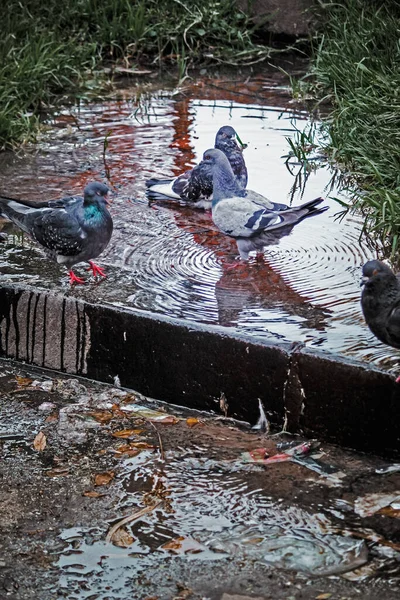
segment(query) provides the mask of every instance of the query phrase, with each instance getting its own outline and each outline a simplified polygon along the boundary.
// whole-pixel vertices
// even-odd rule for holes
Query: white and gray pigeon
[[[174,178],[168,179],[159,179],[153,178],[146,181],[147,193],[148,200],[176,200],[183,204],[205,209],[211,208],[212,192],[212,175],[207,165],[201,163],[195,167]],[[227,157],[233,170],[237,183],[241,189],[245,189],[247,185],[248,175],[243,153],[244,146],[234,128],[230,126],[223,126],[216,132],[215,147],[222,151]]]
[[[215,148],[206,151],[203,156],[203,162],[212,169],[213,181],[212,219],[216,226],[225,234],[236,239],[241,260],[247,260],[250,251],[255,250],[260,251],[267,245],[274,243],[282,237],[289,234],[294,226],[304,219],[324,212],[328,207],[317,208],[325,199],[318,198],[296,207],[289,207],[271,202],[263,196],[250,190],[242,190],[238,185],[229,162],[223,152]]]
[[[365,320],[369,328],[376,337],[382,342],[395,348],[400,348],[400,280],[399,275],[394,274],[391,268],[379,260],[371,260],[364,264],[362,272],[363,276],[362,282],[363,288],[361,296],[361,305]]]
[[[85,187],[83,197],[79,196],[65,197],[58,200],[37,202],[26,200],[18,200],[0,196],[0,214],[10,220],[22,230],[38,242],[50,259],[62,265],[66,266],[69,270],[70,283],[84,284],[84,280],[76,276],[71,267],[80,262],[88,262],[94,276],[106,277],[104,271],[91,260],[97,258],[103,251],[109,243],[113,229],[113,223],[112,218],[107,208],[108,201],[106,197],[109,190],[107,186],[98,182],[92,182]]]

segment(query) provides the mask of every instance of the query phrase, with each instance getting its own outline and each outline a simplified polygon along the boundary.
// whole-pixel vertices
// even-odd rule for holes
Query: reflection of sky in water
[[[142,494],[151,490],[156,483],[160,494],[165,493],[166,502],[129,524],[126,529],[133,538],[132,544],[125,548],[119,548],[104,541],[106,531],[73,528],[62,532],[60,538],[66,542],[65,549],[60,554],[57,566],[61,568],[60,588],[68,598],[95,598],[106,600],[119,597],[122,589],[128,598],[132,588],[142,590],[141,576],[144,572],[157,588],[157,570],[163,575],[165,568],[173,577],[180,561],[200,562],[206,569],[211,562],[229,559],[234,567],[241,561],[263,563],[274,567],[303,572],[305,576],[333,575],[350,571],[368,561],[368,553],[365,541],[339,534],[321,507],[313,512],[295,505],[289,506],[248,483],[248,478],[260,477],[260,466],[246,464],[239,460],[216,460],[208,457],[209,449],[196,446],[194,450],[185,447],[183,451],[166,452],[166,461],[161,463],[149,452],[142,452],[139,456],[124,461],[119,479],[121,492],[120,508],[129,515],[141,509]],[[162,597],[167,597],[165,591],[161,588]],[[221,567],[230,570],[223,561]],[[86,586],[81,586],[83,578]]]
[[[323,167],[310,175],[303,196],[298,192],[293,195],[293,205],[324,195],[331,210],[302,222],[276,244],[265,249],[264,260],[235,268],[236,244],[215,230],[208,213],[166,204],[148,207],[144,195],[144,180],[151,175],[169,176],[198,161],[206,149],[213,146],[216,132],[223,124],[232,124],[248,147],[245,151],[249,174],[249,187],[279,202],[289,203],[294,180],[284,163],[290,147],[285,138],[308,125],[307,113],[273,106],[267,108],[223,100],[194,100],[159,96],[148,99],[145,107],[137,111],[131,99],[86,105],[70,117],[67,110],[58,120],[57,129],[47,133],[38,154],[6,164],[0,182],[2,191],[18,169],[20,184],[17,196],[46,189],[54,197],[58,190],[79,191],[87,181],[106,176],[102,160],[104,136],[108,134],[106,165],[112,182],[118,192],[112,208],[116,228],[112,242],[102,257],[111,275],[101,289],[101,299],[95,289],[74,289],[73,295],[166,314],[180,318],[232,327],[237,331],[271,340],[302,341],[311,346],[397,368],[397,353],[379,343],[365,326],[360,309],[360,267],[373,253],[359,242],[361,223],[356,217],[334,220],[341,207],[331,198],[339,194],[329,188],[331,173]],[[15,277],[12,267],[13,253],[6,260],[10,277]],[[37,268],[31,257],[30,268]]]

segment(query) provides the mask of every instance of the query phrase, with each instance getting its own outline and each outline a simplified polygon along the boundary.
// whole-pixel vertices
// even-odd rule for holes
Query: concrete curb
[[[356,449],[393,457],[400,455],[400,387],[390,375],[366,365],[340,357],[302,349],[293,349],[287,344],[270,344],[263,340],[232,334],[222,327],[199,325],[149,313],[89,303],[50,292],[19,286],[0,287],[0,355],[39,366],[111,383],[117,374],[122,386],[135,389],[143,394],[188,407],[219,412],[219,398],[223,392],[229,405],[228,416],[255,423],[258,417],[258,404],[260,399],[272,424],[281,428],[286,421],[288,432],[298,432]]]

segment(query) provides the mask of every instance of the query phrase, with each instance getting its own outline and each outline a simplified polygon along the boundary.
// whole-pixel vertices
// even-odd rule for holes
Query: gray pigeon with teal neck
[[[152,178],[146,181],[147,193],[148,200],[176,200],[183,204],[205,209],[211,208],[211,203],[213,188],[211,172],[207,165],[201,163],[195,167],[172,179],[160,179]],[[245,146],[241,141],[234,128],[230,126],[223,126],[217,132],[214,146],[225,154],[230,164],[239,187],[244,190],[247,185],[248,175],[243,153]]]
[[[72,269],[73,265],[82,262],[88,262],[94,276],[106,277],[105,272],[92,261],[100,255],[109,243],[113,229],[113,223],[112,218],[107,208],[107,194],[109,190],[107,186],[98,182],[92,182],[85,187],[83,197],[79,196],[66,197],[58,200],[38,202],[26,200],[18,200],[0,196],[0,214],[10,220],[22,230],[38,242],[50,259],[61,265],[65,265],[69,269],[70,283],[85,283],[83,279],[76,276]]]
[[[400,349],[400,277],[395,275],[390,267],[378,260],[371,260],[364,264],[362,272],[363,276],[362,282],[363,288],[361,296],[361,305],[365,320],[372,333],[383,343]]]
[[[213,185],[212,218],[216,226],[225,234],[236,239],[239,252],[241,259],[247,260],[250,251],[254,250],[259,251],[269,244],[276,243],[282,237],[289,234],[295,225],[304,219],[324,212],[328,207],[317,208],[324,201],[321,197],[296,207],[289,207],[272,202],[263,196],[250,190],[242,190],[238,185],[229,162],[223,152],[217,149],[210,149],[204,153],[202,162],[210,168],[213,174]]]

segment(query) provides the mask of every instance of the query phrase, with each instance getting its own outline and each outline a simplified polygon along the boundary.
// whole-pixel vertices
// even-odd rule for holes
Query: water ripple
[[[236,331],[271,339],[299,341],[329,352],[337,352],[396,371],[399,354],[377,341],[366,327],[361,314],[359,281],[362,263],[374,256],[361,236],[362,219],[354,216],[338,221],[335,216],[340,208],[333,198],[341,195],[332,184],[333,173],[326,167],[309,174],[305,189],[293,193],[294,178],[287,169],[283,158],[288,152],[287,138],[306,127],[309,122],[307,112],[295,110],[279,88],[274,95],[261,79],[251,87],[251,98],[243,85],[241,96],[232,96],[232,92],[193,85],[180,97],[167,91],[151,94],[121,89],[120,98],[94,102],[62,111],[53,119],[49,129],[43,136],[38,151],[28,151],[23,157],[3,153],[0,187],[6,193],[9,180],[21,197],[41,198],[44,193],[53,198],[63,193],[81,192],[83,186],[92,179],[106,180],[116,193],[112,206],[115,229],[111,243],[102,257],[105,264],[115,267],[112,281],[102,286],[102,300],[130,308],[149,310],[192,321],[218,324]],[[245,152],[249,175],[249,187],[279,202],[298,204],[319,196],[327,190],[328,212],[301,222],[289,235],[266,246],[262,260],[251,259],[247,265],[236,264],[236,243],[215,230],[209,214],[170,204],[148,206],[144,193],[146,179],[151,176],[169,177],[195,164],[213,143],[217,128],[228,123],[235,127],[248,147]],[[5,272],[14,279],[21,270],[21,259],[7,252]]]

